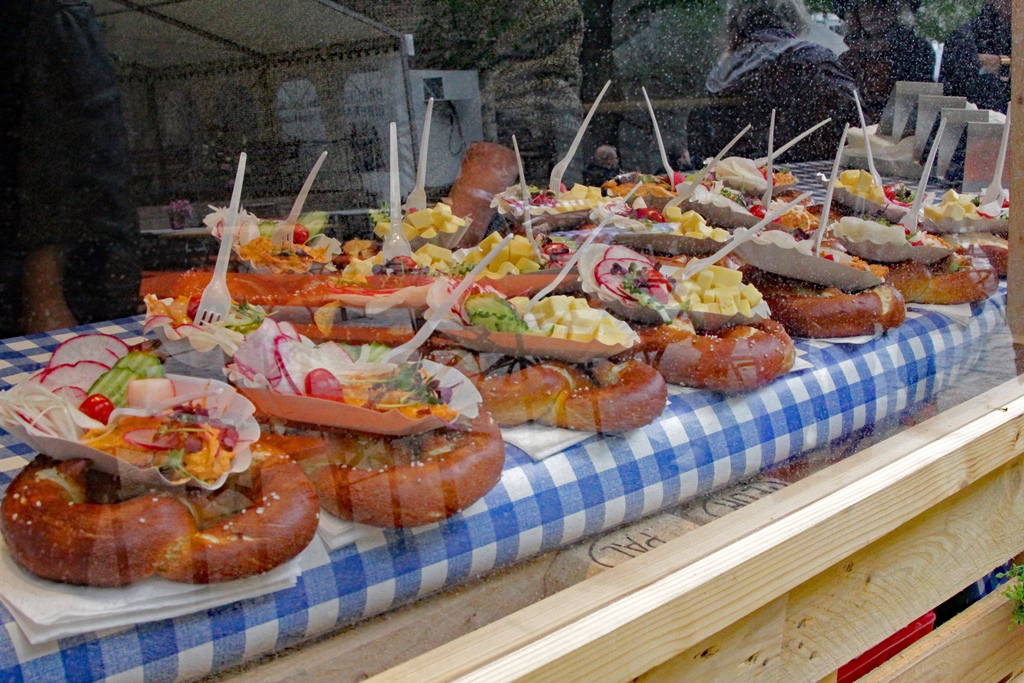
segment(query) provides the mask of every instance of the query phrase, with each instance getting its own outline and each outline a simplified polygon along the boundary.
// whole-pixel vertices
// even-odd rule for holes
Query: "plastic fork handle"
[[[240,156],[227,217],[226,220],[213,278],[218,278],[226,281],[226,275],[235,236],[237,232],[237,227],[241,193],[245,171],[247,155],[243,151]]]

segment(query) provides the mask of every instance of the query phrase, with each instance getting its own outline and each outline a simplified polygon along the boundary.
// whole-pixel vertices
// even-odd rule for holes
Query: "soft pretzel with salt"
[[[623,432],[650,424],[664,411],[667,398],[667,386],[658,371],[642,361],[630,360],[617,364],[606,361],[598,361],[587,368],[554,361],[524,362],[519,359],[510,359],[470,378],[481,393],[484,407],[492,414],[500,426],[513,426],[533,420],[550,426],[603,433]]]
[[[0,529],[16,563],[41,578],[73,584],[108,587],[121,586],[154,575],[179,582],[204,584],[238,579],[266,572],[296,557],[312,540],[318,525],[319,505],[314,487],[302,471],[284,452],[258,443],[252,446],[254,461],[250,470],[232,476],[222,489],[206,494],[145,493],[120,502],[96,502],[94,481],[107,476],[89,472],[90,462],[81,458],[59,462],[40,455],[11,482],[0,505]],[[226,491],[247,504],[240,509],[214,514],[215,501]]]

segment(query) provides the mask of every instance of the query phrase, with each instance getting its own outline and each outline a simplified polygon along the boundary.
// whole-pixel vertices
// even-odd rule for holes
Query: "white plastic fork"
[[[995,202],[1001,202],[1003,198],[1002,178],[1008,145],[1010,129],[1010,112],[1008,108],[1002,136],[1000,150],[995,169],[992,182],[984,192],[981,202],[983,205]]]
[[[430,97],[427,103],[419,154],[417,178],[416,185],[406,198],[406,208],[420,210],[425,209],[427,205],[427,199],[425,191],[425,180],[429,143],[430,131],[434,98]]]
[[[404,234],[400,195],[400,177],[397,132],[397,125],[394,121],[390,123],[390,182],[389,205],[390,212],[389,221],[390,226],[388,235],[384,239],[382,250],[383,257],[385,264],[398,256],[412,256],[411,244]]]
[[[276,246],[282,246],[293,243],[296,224],[314,181],[327,155],[326,149],[321,154],[308,176],[295,201],[288,217],[277,226],[272,234],[272,243]]]
[[[550,175],[549,188],[556,198],[561,196],[560,188],[563,177],[574,155],[577,150],[591,120],[611,83],[610,79],[605,84],[584,119],[565,157],[555,164]]]
[[[199,326],[216,324],[229,314],[232,302],[230,292],[227,286],[226,275],[238,226],[238,218],[240,199],[246,164],[246,155],[243,151],[240,155],[229,209],[221,239],[221,243],[213,277],[203,292],[194,322]]]

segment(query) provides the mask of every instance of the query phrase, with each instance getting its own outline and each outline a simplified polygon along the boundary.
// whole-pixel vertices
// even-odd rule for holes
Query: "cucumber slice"
[[[128,383],[133,380],[143,378],[143,375],[131,369],[114,367],[99,377],[91,386],[88,391],[88,395],[99,394],[107,397],[115,407],[122,407],[126,404],[127,398]]]
[[[464,305],[465,310],[470,320],[473,325],[483,327],[493,332],[503,332],[524,333],[528,331],[528,326],[509,303],[505,300],[491,294],[474,294],[467,299]]]
[[[150,353],[139,351],[135,351],[129,353],[117,361],[111,369],[128,369],[138,374],[140,378],[162,378],[165,374],[163,366],[159,358]]]

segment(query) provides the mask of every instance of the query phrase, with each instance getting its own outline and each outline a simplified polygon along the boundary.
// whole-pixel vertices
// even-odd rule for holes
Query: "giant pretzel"
[[[689,321],[678,321],[672,324],[636,328],[642,341],[617,358],[637,358],[645,361],[657,369],[668,383],[726,393],[735,393],[752,390],[765,385],[792,368],[796,354],[792,340],[780,324],[771,320],[765,320],[753,325],[734,326],[717,333],[696,333]]]
[[[782,324],[790,335],[807,338],[838,338],[872,334],[900,326],[905,319],[906,311],[904,299],[897,289],[887,284],[854,293],[847,293],[834,287],[827,287],[782,277],[754,269],[747,269],[746,274],[747,280],[757,287],[770,307],[772,318]]]
[[[482,354],[453,348],[435,350],[429,357],[436,362],[456,367],[469,378],[481,393],[484,407],[501,427],[510,427],[532,421],[563,428],[608,433],[627,431],[650,424],[664,411],[667,398],[667,387],[658,372],[643,362],[629,360],[617,364],[604,360],[579,366],[557,361],[533,360],[494,354]]]
[[[205,494],[146,493],[120,502],[96,502],[94,480],[108,477],[89,472],[90,463],[82,458],[59,462],[40,455],[21,472],[9,486],[0,507],[0,528],[13,557],[23,568],[43,578],[75,584],[108,587],[125,585],[152,575],[184,583],[207,583],[227,581],[263,573],[295,557],[310,543],[317,529],[319,510],[316,492],[299,467],[280,450],[258,443],[253,445],[253,465],[248,471],[232,476],[222,489]],[[241,509],[221,513],[215,509],[224,500],[224,491],[248,503]]]
[[[471,378],[483,397],[483,405],[490,411],[501,426],[514,426],[531,420],[557,427],[605,433],[628,431],[650,424],[665,410],[668,389],[656,369],[640,361],[630,360],[619,364],[599,360],[589,368],[589,373],[578,367],[557,361],[547,361],[530,364],[510,362],[493,366],[483,373]]]
[[[903,262],[891,266],[887,282],[900,291],[906,301],[924,304],[961,304],[981,301],[992,295],[998,287],[999,279],[997,271],[984,259],[959,254],[955,254],[935,264],[929,265],[912,262]]]
[[[404,437],[389,437],[349,431],[339,431],[299,435],[266,435],[260,440],[278,445],[293,455],[314,484],[323,508],[340,518],[379,527],[403,527],[427,524],[442,520],[466,508],[491,490],[499,481],[505,458],[504,444],[497,426],[486,414],[482,414],[462,429],[440,429]]]

